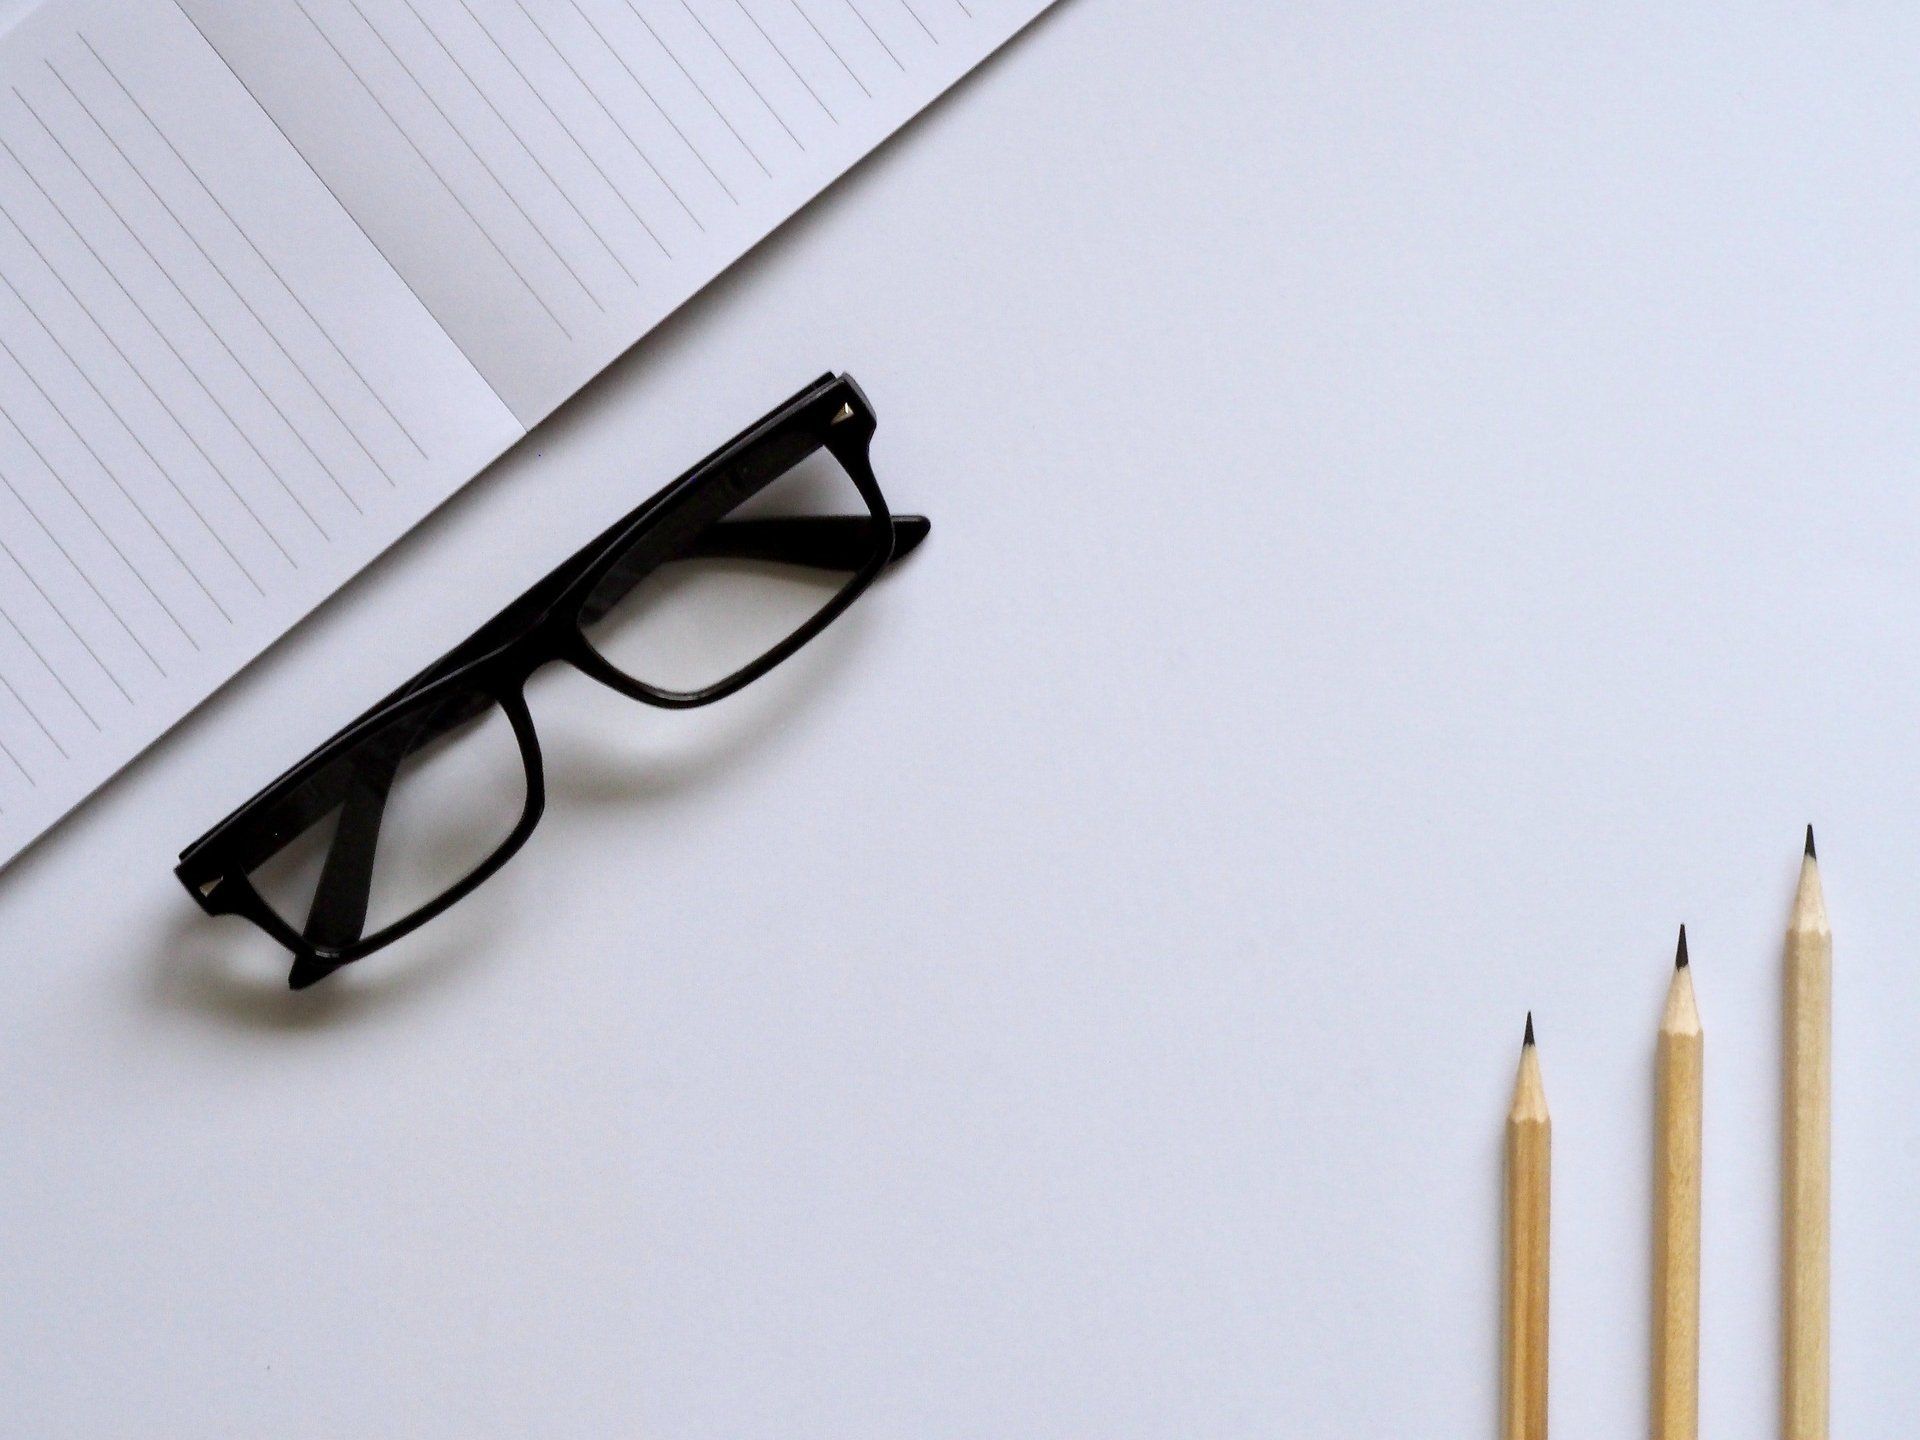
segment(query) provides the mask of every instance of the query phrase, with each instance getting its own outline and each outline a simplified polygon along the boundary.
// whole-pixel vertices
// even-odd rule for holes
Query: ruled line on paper
[[[391,424],[423,460],[431,458],[426,449],[363,374],[358,364],[344,351],[330,330],[315,316],[305,297],[293,287],[244,226],[236,220],[228,207],[129,88],[101,56],[84,34],[79,37],[111,80],[213,205],[304,316]]]
[[[198,438],[168,401],[155,389],[151,381],[126,352],[118,338],[106,328],[92,307],[74,292],[66,278],[51,262],[32,237],[11,214],[7,212],[7,217],[15,229],[34,251],[44,269],[62,285],[68,295],[87,316],[94,327],[115,351],[119,358],[141,383],[148,393],[170,418],[177,429],[192,444],[203,460],[220,478],[236,500],[247,512],[264,535],[276,546],[291,565],[298,565],[275,533],[269,528],[240,491],[231,478],[207,453]],[[258,580],[237,556],[233,555],[234,562],[253,584],[256,591],[261,588]],[[154,333],[165,341],[165,335],[143,314]],[[198,382],[199,377],[182,360],[182,369]],[[223,548],[227,548],[225,539],[215,530],[216,538]],[[94,257],[101,265],[102,270],[118,282],[111,272],[106,270],[96,253]],[[169,483],[179,488],[168,471]],[[76,237],[86,241],[76,231]],[[4,147],[4,141],[0,139],[0,147]],[[4,207],[0,205],[0,212],[4,212]],[[128,299],[132,304],[132,298],[129,294]]]
[[[65,142],[15,86],[13,92],[75,171],[113,216],[123,230],[172,289],[265,402],[274,410],[288,431],[354,509],[363,513],[362,507],[328,463],[321,458],[306,435],[294,423],[279,400],[267,388],[256,372],[241,359],[220,327],[214,325],[199,304],[187,292],[177,276],[159,259],[146,239],[107,194],[97,179],[79,162]],[[276,469],[275,473],[289,494],[325,537],[326,531],[294,489]]]
[[[60,539],[36,507],[29,502],[9,477],[1,475],[8,489],[83,581],[109,615],[142,652],[164,678],[166,669],[122,613],[100,589],[90,571],[76,560],[66,542]],[[145,585],[145,580],[117,542],[107,533],[95,514],[75,493],[66,479],[47,458],[39,446],[9,411],[0,405],[0,415],[33,453],[41,466],[119,558],[123,566]],[[18,368],[24,369],[10,348],[0,341],[0,348]],[[101,661],[102,667],[131,701],[117,675]],[[91,644],[86,644],[90,654],[94,654]]]
[[[37,788],[37,781],[33,775],[4,741],[0,741],[0,750],[12,764],[22,777],[26,779],[30,786]]]
[[[848,10],[852,12],[880,48],[903,74],[906,68],[896,53],[870,21],[863,10],[852,0],[842,0]]]
[[[424,98],[446,126],[479,165],[497,190],[507,199],[527,227],[561,266],[596,309],[604,313],[605,306],[551,237],[529,212],[523,201],[501,178],[495,169],[441,104],[439,100],[366,13],[358,0],[346,0],[368,31],[372,33],[419,94]]]
[[[520,150],[539,170],[552,190],[626,277],[631,285],[638,286],[640,282],[604,234],[556,177],[525,136],[505,115],[491,93],[476,80],[473,74],[420,12],[414,0],[401,0],[418,25],[432,40],[451,65],[458,71],[466,85],[486,106],[501,126],[514,139]]]
[[[624,54],[610,42],[603,31],[587,15],[578,0],[568,0],[574,10],[594,33],[602,48],[615,59],[632,83],[661,117],[674,131],[688,150],[704,167],[730,200],[738,203],[737,198],[704,153],[693,142],[679,122],[662,104],[649,86],[642,81]]]
[[[0,41],[0,860],[2,864],[237,670],[338,583],[525,430],[175,0],[46,0]],[[542,203],[530,210],[603,296],[621,275],[514,152],[510,182]],[[364,7],[404,61],[434,66],[430,84],[457,85],[405,9]],[[324,9],[391,88],[402,83],[340,0]],[[492,125],[464,96],[448,113],[470,127]],[[481,159],[508,153],[489,127]],[[308,36],[311,64],[331,65],[322,44]],[[399,111],[412,124],[433,123],[423,108]],[[446,0],[419,0],[424,14],[445,13]]]
[[[73,756],[36,710],[4,675],[0,673],[0,681],[35,728],[53,749],[59,760],[42,771],[30,772],[22,765],[23,772],[28,774],[30,786],[38,790],[38,780],[43,777],[53,779],[57,771],[72,764]],[[21,634],[4,608],[0,606],[0,618],[17,634]],[[98,724],[94,721],[94,729],[99,732]],[[17,732],[24,733],[31,739],[31,732]]]
[[[0,272],[0,280],[60,353],[73,373],[80,378],[145,456],[155,472],[168,480],[175,492],[192,511],[211,537],[224,548],[225,543],[200,511],[177,485],[137,431],[131,426],[118,406],[104,394],[87,369],[76,360],[64,340],[7,276]],[[116,483],[129,504],[227,623],[232,624],[232,615],[222,604],[205,579],[164,532],[146,508],[116,478]],[[18,225],[0,204],[0,212],[18,231]],[[228,549],[227,554],[238,565],[238,558]]]
[[[919,27],[934,44],[938,45],[941,42],[909,0],[899,0],[899,2]]]
[[[349,423],[302,363],[293,355],[275,329],[263,320],[253,302],[242,292],[224,266],[215,260],[179,212],[160,192],[150,175],[131,158],[121,141],[105,124],[48,58],[46,65],[96,130],[188,241],[230,294],[241,304],[262,334],[266,336],[369,463],[374,467],[391,488],[396,482],[384,463],[374,455],[356,429]]]
[[[489,228],[476,216],[466,201],[393,113],[385,101],[306,7],[304,0],[294,0],[295,6],[327,47],[339,60],[445,192],[546,316],[565,338],[572,340],[572,332],[541,293],[505,250]]]
[[[99,731],[100,726],[82,702],[72,692],[5,608],[0,605],[0,617],[58,685],[65,691],[77,710]],[[58,737],[34,707],[25,699],[4,674],[0,672],[0,681],[63,759],[72,759]],[[1,540],[0,548],[18,568],[19,562]]]
[[[136,494],[145,471],[120,467],[132,457],[122,449],[120,463],[107,454],[109,434],[94,417],[73,408],[83,388],[100,405],[100,411],[165,482],[168,492],[183,505],[257,593],[263,593],[257,576],[242,563],[234,545],[189,496],[121,405],[102,388],[101,379],[79,361],[61,327],[7,274],[5,290],[26,313],[36,331],[82,383],[79,387],[40,370],[41,358],[24,353],[18,341],[0,337],[0,356],[30,389],[39,402],[23,410],[17,402],[0,405],[0,418],[31,454],[51,486],[46,499],[36,501],[10,476],[8,490],[111,624],[164,681],[173,675],[156,637],[147,634],[145,601],[193,651],[203,650],[201,634],[168,593],[174,568],[230,626],[233,613],[222,603],[208,577],[183,552],[152,507]],[[298,440],[353,504],[337,470],[315,451],[310,439],[261,375],[220,332],[209,312],[188,293],[184,277],[172,270],[133,225],[51,110],[36,104],[16,85],[13,94],[61,157],[111,215]],[[324,408],[330,411],[341,428],[359,438],[328,396],[193,233],[188,222],[61,69],[43,56],[47,72],[116,158],[187,239]],[[133,377],[284,555],[286,550],[224,470],[214,462],[191,425],[157,389],[93,305],[89,305],[12,208],[0,202],[9,229],[26,243],[44,274],[54,280]],[[17,150],[5,144],[5,153],[174,355],[250,444],[254,441],[185,357],[153,314],[127,286]],[[132,681],[87,633],[72,593],[62,602],[30,557],[18,551],[11,556],[40,599],[124,699],[133,702]],[[112,573],[123,573],[146,598],[131,610],[108,592],[106,570],[96,574],[78,550],[62,515],[74,515],[104,548],[102,556]],[[50,449],[43,425],[55,423],[91,468],[69,474]],[[140,525],[130,532],[114,504],[104,507],[85,492],[94,471]],[[288,491],[325,537],[325,529],[289,484]],[[58,665],[49,653],[39,658]]]
[[[514,0],[525,18],[613,127],[621,134],[635,154],[703,233],[707,227],[677,188],[667,179],[650,154],[633,135],[629,128],[617,117],[597,90],[586,79],[572,60],[521,0]],[[708,170],[727,197],[737,203],[737,198],[697,149],[687,140],[688,147]]]
[[[769,114],[799,149],[804,153],[806,146],[762,90],[751,78],[714,32],[686,0],[681,0],[682,7],[733,70],[752,92]]]
[[[94,510],[76,492],[67,477],[56,468],[11,414],[0,407],[0,412],[20,435],[63,491],[129,571],[196,651],[201,645],[175,611],[157,591],[146,573],[130,558],[118,540],[106,528]],[[83,448],[100,471],[138,513],[151,522],[127,488],[125,483],[100,455],[93,445],[8,343],[0,337],[0,349]],[[115,607],[115,617],[164,677],[166,669]],[[156,537],[167,543],[156,527]]]
[[[234,432],[324,540],[328,533],[277,469],[193,365],[183,356],[173,338],[164,330],[74,220],[0,133],[0,151],[4,151],[133,309]],[[47,270],[56,276],[142,382],[167,410],[174,422],[291,566],[297,570],[300,564],[277,533],[272,530],[223,467],[217,465],[179,415],[162,398],[90,307],[86,307],[43,250],[14,222]]]
[[[714,100],[712,96],[691,72],[679,55],[665,41],[633,0],[627,0],[628,7],[653,38],[654,42],[669,58],[754,163],[764,176],[771,178],[771,173],[764,161],[746,140],[732,120]]]
[[[656,111],[673,130],[687,150],[696,158],[731,202],[737,205],[740,201],[706,153],[694,142],[681,122],[657,97],[651,88],[645,85],[634,75],[635,83]],[[643,26],[649,31],[655,46],[685,74],[684,67],[654,32],[652,26],[628,0],[628,7]],[[632,76],[633,71],[625,59],[616,53],[616,57]],[[574,0],[577,9],[579,0]]]
[[[4,673],[0,671],[0,685],[6,689],[20,709],[53,747],[63,760],[71,758],[67,751],[36,710],[20,693]],[[3,608],[0,608],[0,618],[7,618],[7,624],[12,625],[11,617],[5,617]]]
[[[696,274],[788,194],[809,193],[812,170],[946,72],[927,62],[941,43],[951,52],[966,42],[964,11],[947,0],[566,0],[252,0],[241,16],[221,0],[178,0],[308,162],[524,424],[541,417],[647,323],[652,297],[684,294]]]
[[[187,291],[179,276],[161,260],[149,241],[107,194],[99,178],[79,161],[68,144],[45,117],[15,86],[13,92],[85,183],[115,217],[123,229],[223,351],[279,417],[283,425],[353,508],[360,512],[361,505],[329,462],[320,455],[311,440],[294,422],[279,398],[269,389],[256,370],[241,358],[223,329],[213,323],[201,305]]]
[[[759,34],[768,47],[775,53],[788,70],[832,123],[838,125],[838,118],[788,53],[772,36],[743,0],[734,0],[735,5]]]
[[[387,267],[397,276],[399,272],[392,258],[343,199],[330,179],[322,174],[294,142],[279,118],[261,102],[252,85],[244,80],[224,52],[214,45],[206,33],[200,18],[189,9],[187,0],[173,0],[173,9],[187,20],[201,43],[207,47],[224,71],[289,148],[308,174],[319,184],[361,237]],[[418,441],[413,440],[423,460],[431,458]],[[388,402],[375,391],[384,409]],[[404,431],[408,430],[395,416],[395,423]],[[354,365],[355,373],[360,373],[358,365]],[[416,291],[413,298],[420,299]],[[409,430],[408,439],[413,438]]]
[[[140,447],[140,451],[154,468],[154,473],[167,483],[184,506],[196,519],[207,533],[207,537],[227,553],[227,559],[233,563],[235,568],[252,583],[253,589],[265,594],[259,587],[259,580],[253,579],[253,573],[234,551],[211,521],[189,495],[180,488],[180,482],[173,477],[173,472],[163,465],[141,433],[136,430],[120,407],[110,399],[87,369],[73,357],[73,351],[67,348],[67,342],[60,339],[60,333],[50,324],[46,323],[46,319],[26,297],[13,286],[13,281],[0,274],[0,280],[6,280],[6,286],[21,305],[33,318],[47,338],[53,342],[70,369],[86,383],[86,387],[99,399],[102,405],[132,442]],[[175,552],[175,559],[179,559],[181,565],[198,583],[215,610],[219,611],[228,624],[232,624],[232,615],[207,584],[204,577],[179,553],[179,549],[159,531],[159,527],[151,516],[129,495],[130,500],[158,537],[171,549]],[[29,246],[33,246],[33,237],[19,227],[19,222],[15,220],[5,204],[0,204],[0,216],[5,219]],[[48,270],[61,284],[65,284],[65,278],[48,266]],[[112,345],[114,340],[102,329],[102,338]],[[127,359],[126,351],[121,351],[121,359]],[[73,297],[73,291],[70,287],[66,294]],[[94,326],[98,327],[98,321],[94,321]],[[35,253],[39,252],[35,245]],[[75,301],[80,300],[75,295]],[[44,256],[41,263],[44,265]]]
[[[605,185],[667,258],[672,259],[672,252],[652,226],[638,211],[624,190],[606,171],[601,161],[583,141],[573,126],[561,117],[547,95],[529,76],[518,59],[482,20],[469,0],[458,0],[471,22],[513,71],[530,96],[537,102]]]
[[[50,595],[39,578],[21,560],[4,540],[0,540],[0,553],[4,553],[21,575],[128,704],[132,704],[132,698],[118,678],[79,631],[65,611]],[[71,688],[63,671],[54,666],[12,615],[1,612],[22,641],[59,685],[83,716],[98,730],[99,722]],[[9,480],[0,474],[0,480],[23,508],[33,513]],[[85,578],[85,574],[76,564],[75,569]],[[67,556],[69,565],[73,564],[71,556]]]
[[[364,391],[423,461],[432,457],[412,432],[395,414],[385,398],[369,382],[357,363],[345,352],[331,331],[316,317],[304,296],[292,285],[200,173],[121,78],[105,60],[83,32],[77,37],[147,126],[164,145],[279,286],[292,301]]]
[[[16,853],[423,513],[1040,9],[1039,0],[527,0],[44,0],[0,45],[0,477],[0,821],[0,862]]]
[[[856,84],[868,100],[872,99],[872,93],[865,81],[854,69],[840,50],[825,34],[814,19],[802,6],[799,0],[788,0],[791,5],[847,74]]]

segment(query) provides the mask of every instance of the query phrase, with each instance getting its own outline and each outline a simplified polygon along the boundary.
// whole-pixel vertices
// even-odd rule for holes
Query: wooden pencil
[[[1703,1095],[1703,1037],[1691,975],[1685,929],[1682,925],[1657,1046],[1654,1281],[1653,1440],[1697,1440]]]
[[[1784,1060],[1783,1429],[1786,1440],[1827,1440],[1829,1403],[1829,1235],[1831,1065],[1831,936],[1810,825],[1785,946]]]
[[[1551,1129],[1530,1013],[1505,1135],[1504,1319],[1502,1440],[1547,1440],[1548,1326]]]

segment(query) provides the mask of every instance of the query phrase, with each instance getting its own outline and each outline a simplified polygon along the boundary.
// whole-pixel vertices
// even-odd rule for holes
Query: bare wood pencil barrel
[[[1656,1132],[1654,1249],[1653,1440],[1696,1440],[1698,1433],[1701,1200],[1704,1059],[1703,1040],[1683,926],[1658,1039],[1656,1066]]]
[[[1832,940],[1810,827],[1785,947],[1784,1094],[1783,1434],[1786,1440],[1827,1440],[1829,1409],[1829,1257]]]
[[[1504,1237],[1504,1323],[1502,1421],[1502,1440],[1545,1440],[1547,1432],[1551,1128],[1530,1015],[1505,1134],[1506,1194]]]

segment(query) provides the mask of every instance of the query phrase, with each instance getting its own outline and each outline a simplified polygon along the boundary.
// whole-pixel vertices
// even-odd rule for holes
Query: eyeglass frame
[[[868,450],[877,422],[865,396],[851,376],[826,374],[748,427],[600,533],[428,667],[354,719],[183,850],[174,873],[207,915],[236,915],[256,925],[295,956],[288,985],[297,991],[406,937],[472,893],[522,848],[546,810],[544,760],[524,688],[534,672],[560,662],[630,698],[669,710],[701,707],[733,694],[785,661],[839,617],[893,561],[915,548],[931,528],[924,516],[893,516],[873,474]],[[348,805],[360,776],[352,765],[341,768],[339,797],[315,793],[305,812],[275,828],[272,815],[416,706],[428,714],[463,690],[504,712],[518,742],[528,788],[520,820],[492,854],[444,893],[385,927],[342,944],[318,942],[297,930],[259,894],[249,874],[318,820]],[[872,536],[872,545],[841,589],[806,622],[748,664],[700,690],[673,691],[638,680],[607,662],[585,636],[588,601],[620,564],[648,555],[651,561],[621,577],[632,587],[722,525],[759,528],[740,539],[736,558],[789,559],[796,549],[824,565],[821,555],[846,555],[847,521]],[[868,507],[868,515],[728,521],[724,518],[821,448],[831,453]],[[776,447],[769,464],[747,465],[775,441],[813,441],[784,460]],[[472,717],[464,714],[393,759],[399,760]],[[696,522],[675,544],[667,528],[677,517]],[[719,504],[702,522],[694,501]],[[337,835],[325,862],[332,867]]]

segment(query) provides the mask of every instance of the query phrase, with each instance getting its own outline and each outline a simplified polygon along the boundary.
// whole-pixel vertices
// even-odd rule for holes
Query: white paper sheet
[[[0,39],[0,865],[12,857],[619,354],[1038,13],[1047,0],[50,0]]]
[[[147,745],[522,433],[501,402],[170,0],[62,0],[31,15],[0,45],[0,863],[11,856]]]
[[[523,423],[533,424],[1044,8],[1041,0],[181,0],[186,9]]]

